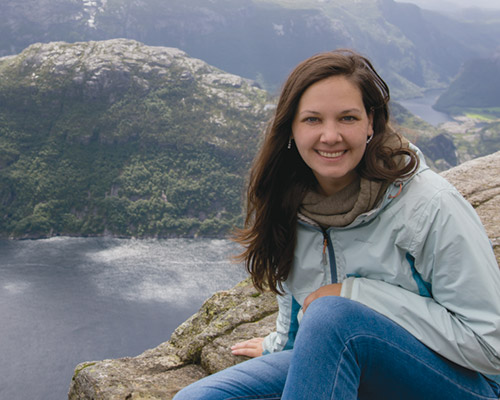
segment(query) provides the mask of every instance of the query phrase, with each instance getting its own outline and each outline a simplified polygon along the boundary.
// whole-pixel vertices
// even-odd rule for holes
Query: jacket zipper
[[[323,242],[323,246],[322,261],[323,265],[327,265],[328,262],[327,259],[326,251],[328,246],[328,240],[324,231],[323,233],[324,237]]]
[[[331,279],[332,283],[337,283],[337,273],[335,257],[334,249],[329,236],[326,230],[321,227],[321,230],[323,234],[323,244],[322,261],[323,265],[328,265],[328,257],[330,260],[330,265]]]
[[[321,263],[325,266],[330,264],[330,269],[331,279],[332,283],[337,283],[337,272],[334,248],[327,230],[318,224],[311,223],[306,221],[299,221],[299,222],[317,231],[322,232],[323,237],[323,241],[322,258]]]

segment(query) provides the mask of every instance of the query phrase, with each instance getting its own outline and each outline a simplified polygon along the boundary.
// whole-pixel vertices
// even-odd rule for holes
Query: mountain
[[[135,41],[118,39],[104,42],[34,44],[18,55],[0,58],[0,236],[35,237],[55,235],[97,235],[107,233],[126,236],[216,236],[226,233],[237,221],[241,213],[241,191],[244,177],[259,142],[259,135],[269,115],[268,95],[251,81],[224,72],[173,48],[145,46]]]
[[[457,149],[457,155],[461,162],[474,158],[486,155],[500,149],[500,53],[497,53],[488,58],[474,59],[464,64],[456,79],[452,82],[448,89],[439,97],[433,108],[452,115],[461,123],[447,123],[442,127],[453,133],[453,140]]]
[[[491,11],[500,10],[500,4],[494,0],[397,0],[400,2],[413,3],[424,9],[429,9],[444,12],[452,13],[463,10],[469,11],[474,10],[486,11],[491,12]]]
[[[132,40],[114,39],[109,41],[68,43],[60,42],[32,45],[18,55],[0,58],[0,237],[33,238],[57,235],[111,235],[128,237],[223,236],[241,222],[244,180],[259,143],[260,135],[271,115],[275,100],[253,81],[225,72],[174,48],[148,46]],[[396,129],[420,147],[435,170],[444,170],[484,151],[483,143],[488,143],[487,154],[498,148],[498,139],[488,140],[488,130],[478,143],[464,139],[460,143],[445,131],[434,128],[412,115],[397,103],[392,102],[391,113]],[[466,141],[469,147],[458,145]]]
[[[438,99],[434,107],[437,110],[452,114],[462,114],[468,110],[479,109],[485,109],[487,113],[489,108],[491,114],[495,114],[500,118],[500,52],[489,58],[475,59],[468,61],[463,67],[455,80],[451,83],[449,87]]]
[[[258,81],[264,87],[275,93],[292,67],[303,59],[315,53],[338,47],[351,47],[369,56],[390,85],[395,98],[413,97],[427,88],[445,87],[457,73],[461,65],[470,58],[483,56],[499,45],[500,23],[496,19],[487,22],[452,19],[441,14],[421,9],[412,4],[398,3],[392,0],[278,0],[145,0],[4,0],[0,5],[0,55],[16,54],[33,42],[105,40],[115,38],[126,38],[138,40],[148,45],[176,47],[223,70]]]

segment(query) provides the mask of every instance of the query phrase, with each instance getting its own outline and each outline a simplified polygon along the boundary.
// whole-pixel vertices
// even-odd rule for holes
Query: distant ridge
[[[261,86],[275,93],[290,70],[301,60],[315,53],[341,47],[353,48],[369,56],[390,85],[394,98],[415,97],[425,89],[446,86],[456,74],[461,64],[470,58],[486,56],[499,44],[500,22],[485,15],[479,20],[461,20],[419,8],[413,4],[384,0],[337,0],[321,1],[299,0],[171,0],[84,1],[50,0],[3,0],[0,5],[0,55],[16,54],[34,42],[106,40],[116,38],[129,38],[151,45],[177,47],[198,58],[227,71],[259,81]]]
[[[491,109],[490,113],[500,118],[500,53],[488,58],[474,59],[469,61],[465,64],[455,80],[451,84],[447,90],[439,98],[434,108],[451,114],[460,114],[472,109]]]

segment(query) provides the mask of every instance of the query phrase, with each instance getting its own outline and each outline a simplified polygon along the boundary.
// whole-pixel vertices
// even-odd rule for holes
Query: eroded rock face
[[[69,400],[154,399],[171,399],[175,393],[183,387],[205,376],[247,359],[234,356],[229,351],[230,346],[239,341],[265,335],[274,329],[277,307],[274,295],[270,293],[259,294],[246,279],[230,290],[217,293],[207,300],[198,312],[177,328],[170,340],[136,357],[84,363],[77,366],[71,384],[69,395]],[[500,262],[500,174],[500,152],[468,162],[443,173],[444,177],[454,184],[476,209],[484,224],[494,246],[497,262]]]
[[[25,85],[41,90],[65,91],[74,90],[85,100],[104,97],[108,98],[109,103],[113,103],[121,97],[117,95],[130,90],[146,92],[156,85],[163,85],[170,80],[189,81],[199,81],[200,88],[210,95],[215,95],[229,102],[238,108],[250,108],[255,106],[246,94],[259,96],[261,92],[253,81],[224,72],[198,59],[190,57],[183,51],[176,48],[167,47],[147,46],[137,41],[124,39],[111,39],[113,40],[71,43],[57,42],[33,44],[18,56],[9,56],[1,59],[4,79],[17,79]],[[239,91],[228,91],[227,88],[240,89]],[[73,82],[76,86],[72,88],[69,82]]]
[[[473,206],[480,217],[483,224],[489,237],[492,242],[497,261],[500,265],[500,159],[500,151],[490,155],[475,159],[467,162],[444,172],[440,174],[451,182]]]

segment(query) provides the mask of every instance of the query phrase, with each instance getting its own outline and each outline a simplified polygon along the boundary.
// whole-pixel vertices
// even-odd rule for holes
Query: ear
[[[373,136],[374,132],[373,125],[374,115],[374,111],[372,107],[368,115],[369,124],[368,129],[368,137]]]

